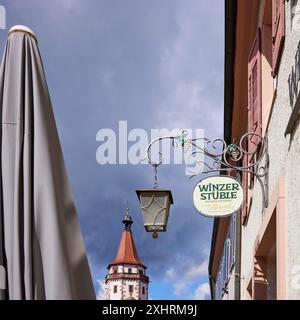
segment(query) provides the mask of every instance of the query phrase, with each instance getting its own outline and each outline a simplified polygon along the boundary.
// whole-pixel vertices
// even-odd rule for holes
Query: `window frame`
[[[235,263],[235,248],[236,230],[236,213],[235,213],[231,216],[230,223],[230,240],[229,259],[229,272],[231,273],[234,267]]]
[[[286,20],[285,15],[285,0],[272,0],[272,73],[273,77],[277,76],[280,64],[283,48],[285,40],[285,24]]]

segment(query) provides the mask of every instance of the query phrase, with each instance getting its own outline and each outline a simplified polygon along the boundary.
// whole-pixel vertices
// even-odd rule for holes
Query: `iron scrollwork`
[[[200,174],[207,174],[213,172],[225,172],[229,173],[233,171],[242,173],[245,172],[257,178],[261,187],[263,203],[264,208],[268,206],[268,176],[269,158],[267,146],[267,138],[263,137],[259,134],[254,132],[248,132],[241,137],[238,143],[233,142],[228,146],[225,140],[218,138],[214,140],[210,140],[204,137],[200,138],[190,139],[187,136],[187,131],[183,130],[181,134],[177,136],[163,136],[153,140],[148,146],[145,159],[155,168],[155,185],[157,188],[157,167],[163,163],[163,153],[158,150],[159,160],[155,162],[151,156],[151,149],[155,143],[158,143],[164,140],[170,140],[173,147],[181,146],[185,154],[186,168],[191,178]],[[204,160],[196,160],[199,169],[192,169],[187,166],[190,158],[195,156],[200,153]],[[243,161],[246,157],[248,161]]]

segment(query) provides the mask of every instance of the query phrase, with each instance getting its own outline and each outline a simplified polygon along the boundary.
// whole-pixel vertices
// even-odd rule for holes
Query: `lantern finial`
[[[152,235],[153,239],[157,239],[158,238],[158,234],[157,230],[154,230]]]

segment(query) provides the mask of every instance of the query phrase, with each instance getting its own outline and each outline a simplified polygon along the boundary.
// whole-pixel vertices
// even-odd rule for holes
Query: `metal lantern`
[[[144,218],[144,225],[147,232],[153,232],[153,237],[155,240],[158,236],[158,232],[165,232],[167,228],[168,219],[169,215],[170,205],[173,204],[173,198],[170,190],[154,189],[138,190],[136,192],[140,202],[141,208],[142,213]]]

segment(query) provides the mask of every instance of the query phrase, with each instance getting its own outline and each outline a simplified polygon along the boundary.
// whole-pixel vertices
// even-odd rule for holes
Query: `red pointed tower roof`
[[[131,230],[131,224],[133,223],[132,219],[129,214],[128,209],[125,217],[123,221],[125,228],[122,234],[118,250],[115,258],[111,264],[109,265],[126,264],[139,265],[145,267],[144,265],[139,258]]]

